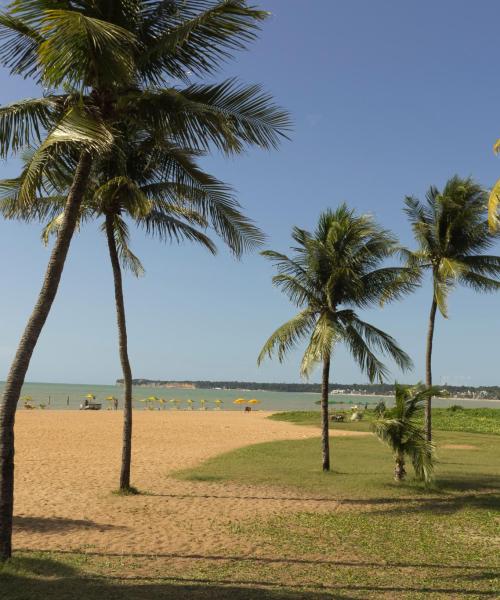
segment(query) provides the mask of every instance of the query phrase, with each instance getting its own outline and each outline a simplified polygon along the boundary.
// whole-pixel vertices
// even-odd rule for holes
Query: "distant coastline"
[[[180,389],[230,390],[242,392],[249,392],[253,391],[264,392],[321,393],[321,385],[316,383],[256,382],[232,381],[184,380],[159,380],[138,378],[133,380],[133,385],[137,387]],[[330,383],[329,392],[333,398],[336,394],[344,396],[353,395],[357,396],[388,397],[394,396],[394,384],[347,384]],[[448,399],[459,400],[500,400],[500,386],[459,386],[443,385],[439,387],[449,394]],[[123,379],[118,379],[115,384],[123,386]]]

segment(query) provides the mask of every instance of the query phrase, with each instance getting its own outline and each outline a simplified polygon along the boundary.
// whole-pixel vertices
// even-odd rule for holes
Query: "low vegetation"
[[[436,430],[491,434],[500,435],[500,409],[478,408],[463,408],[459,406],[448,408],[433,408],[432,413],[433,426]],[[321,426],[320,411],[291,411],[272,414],[269,418],[273,420],[291,422],[298,425],[313,426]],[[370,422],[376,417],[372,410],[365,410],[362,421],[353,423],[349,421],[350,411],[331,410],[331,415],[344,415],[346,421],[338,423],[331,422],[331,428],[336,429],[370,431]]]

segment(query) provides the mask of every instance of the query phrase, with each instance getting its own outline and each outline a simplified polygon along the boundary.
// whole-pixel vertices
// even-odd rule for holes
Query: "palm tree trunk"
[[[398,453],[395,460],[394,479],[397,481],[403,481],[406,475],[404,455],[400,453]]]
[[[324,358],[323,366],[322,379],[321,404],[322,420],[322,452],[323,466],[322,464],[323,471],[330,471],[330,465],[329,434],[329,420],[328,401],[330,362],[330,355]]]
[[[432,385],[432,356],[433,338],[437,305],[434,294],[430,312],[427,337],[426,358],[426,384],[429,389]],[[427,440],[431,442],[432,436],[432,417],[431,413],[432,399],[433,398],[429,397],[426,399],[424,419],[424,426]]]
[[[76,226],[86,184],[90,171],[92,160],[88,152],[81,155],[65,205],[62,222],[50,258],[36,304],[24,330],[8,375],[2,400],[0,406],[0,562],[10,558],[12,551],[12,531],[14,488],[14,427],[17,404],[34,349],[47,318],[56,295],[69,248]]]
[[[128,355],[126,321],[123,293],[121,269],[114,235],[112,215],[106,215],[106,232],[110,258],[113,272],[114,282],[116,311],[119,341],[119,352],[124,381],[124,418],[122,440],[122,458],[119,487],[120,491],[127,491],[131,489],[130,483],[132,432],[132,374]]]

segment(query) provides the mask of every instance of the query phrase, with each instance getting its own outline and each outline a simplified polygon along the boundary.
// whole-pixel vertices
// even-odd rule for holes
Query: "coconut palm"
[[[407,458],[411,461],[417,478],[428,483],[432,480],[434,461],[434,447],[431,441],[426,439],[425,430],[422,426],[422,418],[426,401],[429,397],[442,395],[438,389],[421,385],[414,387],[395,385],[395,407],[382,413],[372,424],[372,429],[379,439],[388,445],[393,452],[395,460],[394,479],[399,482],[403,480],[406,475],[405,462]]]
[[[274,251],[267,251],[262,254],[276,264],[278,272],[272,282],[283,291],[295,305],[302,309],[297,315],[277,329],[266,342],[258,358],[258,363],[275,352],[281,363],[287,352],[307,338],[308,344],[302,359],[301,374],[307,378],[316,364],[323,363],[321,396],[323,469],[327,472],[330,468],[328,408],[328,391],[331,360],[336,346],[341,343],[346,346],[356,362],[372,381],[376,379],[382,381],[387,374],[387,369],[376,355],[376,350],[392,357],[400,368],[408,369],[412,361],[391,336],[359,318],[353,308],[364,308],[399,298],[413,289],[419,279],[413,269],[383,265],[384,261],[397,253],[399,248],[393,235],[378,226],[370,216],[356,214],[344,204],[335,210],[328,210],[321,214],[314,235],[298,227],[293,228],[294,254],[292,258]]]
[[[160,240],[185,239],[200,243],[214,254],[217,248],[203,231],[209,224],[236,256],[262,241],[262,234],[242,213],[229,188],[214,178],[200,170],[190,152],[159,143],[153,144],[129,133],[124,141],[103,160],[94,161],[93,170],[81,207],[80,222],[96,219],[103,219],[102,228],[106,234],[114,281],[116,310],[119,338],[119,352],[124,382],[124,427],[119,490],[126,492],[132,490],[130,482],[132,431],[132,373],[129,359],[121,266],[129,269],[137,276],[142,274],[143,268],[139,259],[130,251],[128,222],[132,222]],[[0,187],[4,192],[2,207],[5,217],[26,219],[51,217],[42,234],[46,244],[50,234],[58,231],[66,191],[63,186],[54,197],[39,197],[33,211],[28,212],[18,205],[17,198],[22,177],[0,182]],[[71,175],[67,172],[65,180],[70,181]],[[64,165],[59,165],[60,174]]]
[[[478,292],[491,292],[500,289],[500,256],[483,254],[494,245],[494,237],[489,233],[486,209],[487,195],[480,185],[470,178],[464,179],[455,176],[448,181],[442,191],[433,186],[427,191],[425,203],[413,197],[405,198],[405,211],[409,219],[418,247],[414,252],[408,253],[408,264],[431,273],[433,288],[427,335],[426,354],[426,385],[430,388],[432,384],[432,356],[435,322],[437,310],[447,319],[447,301],[450,291],[459,284],[464,285]],[[425,422],[426,437],[430,441],[432,437],[431,407],[433,395],[426,395]]]
[[[44,84],[47,92],[44,97],[15,103],[0,109],[0,156],[5,157],[30,143],[38,147],[24,175],[18,201],[27,206],[34,201],[43,181],[52,185],[59,174],[50,166],[56,157],[74,172],[57,237],[36,306],[27,324],[8,376],[0,410],[0,559],[10,558],[11,553],[14,465],[14,417],[20,392],[33,351],[54,300],[95,157],[105,155],[121,134],[113,127],[128,120],[142,129],[144,138],[169,140],[183,147],[207,150],[214,147],[227,154],[240,153],[248,144],[270,149],[276,147],[288,126],[288,118],[257,86],[243,86],[232,80],[210,85],[196,84],[180,88],[171,86],[172,78],[187,84],[188,71],[200,76],[213,73],[220,62],[255,37],[260,22],[267,13],[249,8],[244,0],[231,0],[215,3],[204,0],[160,1],[99,0],[74,2],[70,0],[14,0],[0,16],[0,63],[13,73],[32,77]]]

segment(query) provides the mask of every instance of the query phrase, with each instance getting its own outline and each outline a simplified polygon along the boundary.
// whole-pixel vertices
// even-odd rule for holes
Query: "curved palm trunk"
[[[426,360],[426,383],[427,387],[432,387],[432,358],[433,338],[437,305],[434,294],[430,311],[427,337]],[[432,398],[430,397],[426,399],[424,419],[424,426],[427,440],[431,442],[432,436],[432,417],[431,412]]]
[[[124,416],[122,446],[122,461],[121,465],[119,489],[123,491],[127,491],[131,489],[130,482],[131,460],[132,430],[132,374],[128,355],[126,322],[121,270],[113,229],[113,219],[112,215],[106,215],[106,231],[109,253],[113,272],[117,322],[119,338],[119,351],[124,381]]]
[[[329,382],[330,362],[330,356],[326,356],[323,362],[322,382],[321,401],[322,425],[322,455],[323,463],[322,465],[323,471],[329,471],[330,469],[329,429],[328,395]]]
[[[14,426],[17,404],[34,349],[47,318],[56,295],[71,241],[77,223],[79,212],[91,166],[91,156],[85,152],[80,158],[66,202],[61,226],[53,248],[36,304],[25,328],[8,375],[0,408],[0,561],[10,558],[12,550],[12,530],[14,487]]]

